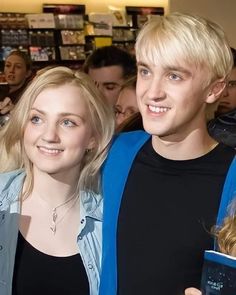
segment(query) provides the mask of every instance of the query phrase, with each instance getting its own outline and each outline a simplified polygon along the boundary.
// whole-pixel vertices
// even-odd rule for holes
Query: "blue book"
[[[203,295],[236,295],[236,257],[235,257],[218,252],[209,250],[210,251],[205,251],[201,283],[201,290]]]

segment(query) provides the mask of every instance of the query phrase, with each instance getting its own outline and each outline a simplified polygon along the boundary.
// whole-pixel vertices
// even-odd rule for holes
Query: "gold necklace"
[[[75,197],[75,194],[73,194],[72,197],[63,203],[59,205],[58,205],[52,209],[52,214],[51,212],[52,220],[52,224],[50,226],[50,230],[53,232],[54,236],[57,230],[57,226],[65,217],[70,210],[75,204],[77,201],[78,197],[79,196]],[[57,209],[67,204],[71,201],[73,200],[74,198],[74,202],[72,202],[72,203],[61,217],[59,220],[58,217]]]

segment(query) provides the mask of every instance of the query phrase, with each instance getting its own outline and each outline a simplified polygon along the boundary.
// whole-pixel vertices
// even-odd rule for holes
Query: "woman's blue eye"
[[[32,116],[34,117],[30,117],[32,118],[30,119],[33,124],[37,124],[41,123],[41,121],[40,117],[36,116]]]
[[[63,121],[63,125],[68,126],[66,127],[71,127],[77,125],[75,123],[70,120],[67,119]]]

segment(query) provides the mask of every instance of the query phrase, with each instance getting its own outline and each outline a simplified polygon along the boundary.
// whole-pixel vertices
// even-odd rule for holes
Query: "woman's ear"
[[[27,78],[29,78],[32,74],[32,70],[27,70],[26,77]]]
[[[95,137],[92,136],[90,139],[87,149],[90,150],[91,150],[96,146],[96,142]]]
[[[206,99],[206,103],[213,103],[217,101],[223,91],[226,86],[226,84],[225,79],[220,79],[222,80],[217,80],[211,84],[208,95]]]

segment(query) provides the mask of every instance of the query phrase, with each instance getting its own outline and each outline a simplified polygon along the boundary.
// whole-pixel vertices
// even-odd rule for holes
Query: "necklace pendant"
[[[56,209],[54,209],[52,215],[52,219],[55,224],[57,218],[57,214]]]
[[[50,229],[53,233],[54,235],[56,232],[56,224],[54,224],[50,226]]]

